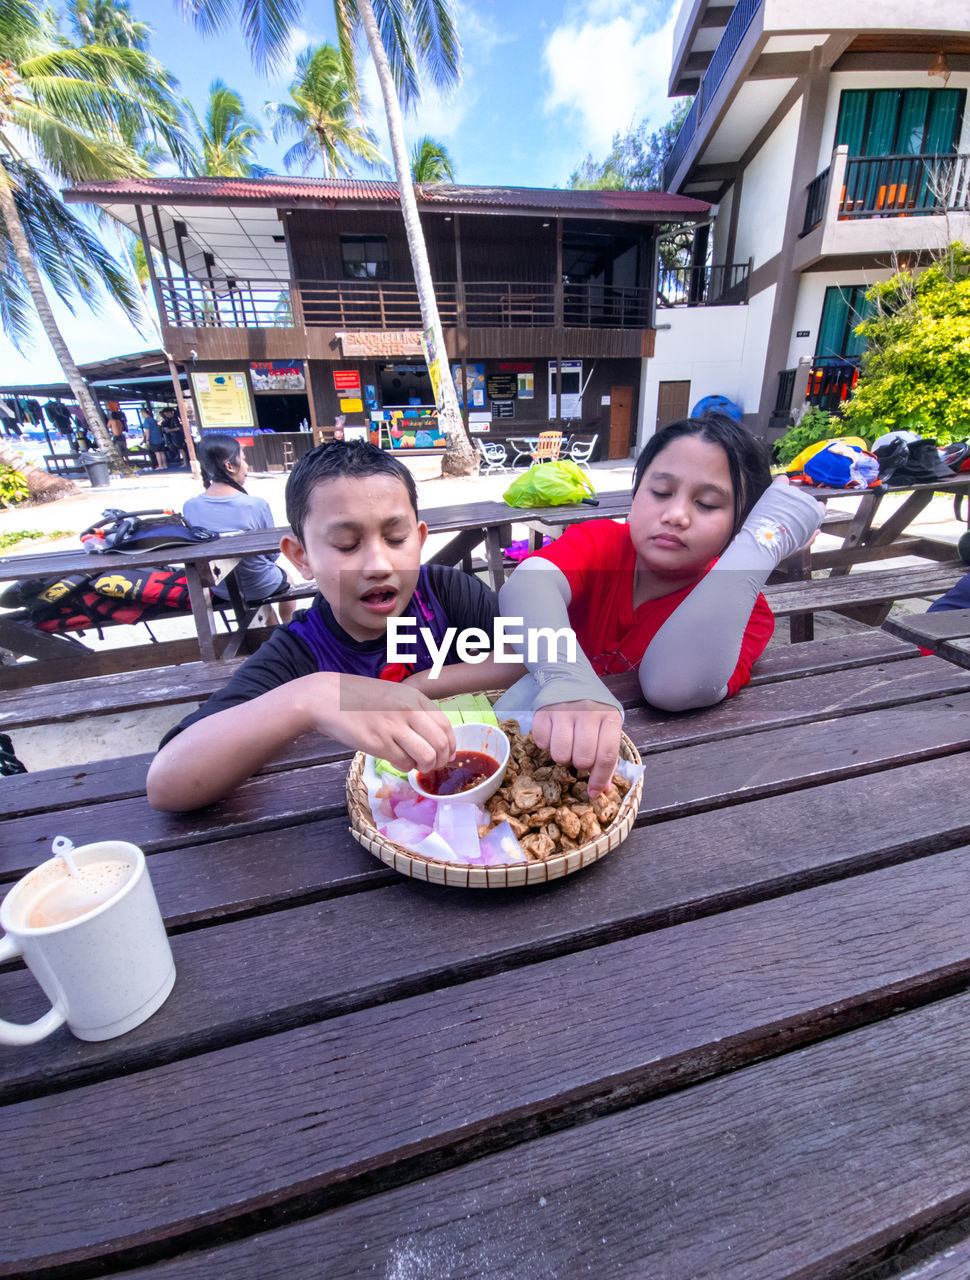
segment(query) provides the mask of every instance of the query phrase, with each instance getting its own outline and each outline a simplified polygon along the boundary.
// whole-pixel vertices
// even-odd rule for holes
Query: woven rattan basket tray
[[[501,889],[548,882],[580,870],[603,857],[618,846],[629,834],[639,809],[642,790],[642,776],[628,791],[612,824],[602,836],[574,850],[554,855],[539,861],[482,867],[436,860],[414,853],[387,839],[378,832],[370,810],[363,774],[366,756],[357,752],[347,778],[347,795],[352,835],[367,850],[401,874],[433,883],[455,887]],[[620,751],[623,758],[637,765],[641,763],[639,754],[631,740],[622,734]]]

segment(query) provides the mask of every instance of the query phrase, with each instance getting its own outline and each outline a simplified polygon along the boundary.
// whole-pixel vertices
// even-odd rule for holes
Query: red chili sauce
[[[452,761],[440,768],[417,774],[417,780],[421,788],[427,793],[437,795],[454,795],[467,790],[477,785],[494,774],[499,768],[498,761],[485,753],[460,749]]]

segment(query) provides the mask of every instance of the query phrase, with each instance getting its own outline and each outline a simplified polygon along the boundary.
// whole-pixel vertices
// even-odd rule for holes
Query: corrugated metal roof
[[[278,176],[259,179],[219,178],[138,178],[77,184],[64,193],[71,202],[218,203],[262,203],[297,206],[302,203],[358,201],[397,202],[399,195],[397,183],[382,180],[294,178]],[[572,212],[637,213],[701,216],[709,210],[709,203],[668,192],[553,189],[432,184],[417,187],[419,201],[426,206],[519,209]]]

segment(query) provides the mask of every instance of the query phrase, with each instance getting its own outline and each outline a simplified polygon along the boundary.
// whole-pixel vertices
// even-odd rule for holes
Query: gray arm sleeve
[[[553,703],[591,700],[615,707],[622,713],[622,706],[595,673],[570,627],[567,609],[571,599],[571,591],[565,575],[549,561],[536,558],[525,561],[514,571],[499,593],[500,613],[507,618],[522,618],[526,635],[541,628],[560,633],[554,642],[542,636],[537,637],[534,656],[530,658],[528,650],[522,656],[538,689],[531,705],[533,711]],[[574,649],[574,660],[570,660],[569,648]]]
[[[740,530],[714,566],[663,624],[647,648],[639,668],[640,686],[647,701],[662,710],[676,711],[711,705],[726,697],[728,681],[737,664],[744,633],[761,588],[778,563],[806,545],[821,523],[825,507],[810,496],[786,484],[772,484],[754,507]]]

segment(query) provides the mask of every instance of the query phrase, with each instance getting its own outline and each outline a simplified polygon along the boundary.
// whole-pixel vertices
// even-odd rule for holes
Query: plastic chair
[[[532,454],[533,463],[556,462],[559,458],[563,435],[561,431],[540,432],[536,447]]]
[[[504,444],[497,442],[485,442],[477,438],[473,441],[481,454],[479,470],[479,474],[490,474],[494,472],[503,472],[510,469],[507,462],[507,454]]]
[[[588,440],[574,438],[570,443],[567,456],[580,467],[585,469],[589,472],[589,461],[596,448],[598,440],[598,432]]]

